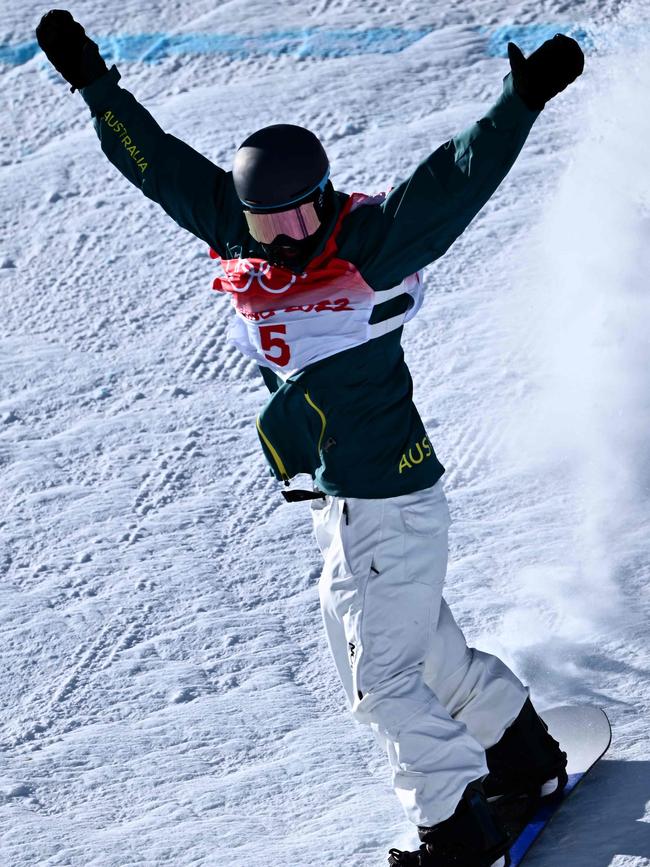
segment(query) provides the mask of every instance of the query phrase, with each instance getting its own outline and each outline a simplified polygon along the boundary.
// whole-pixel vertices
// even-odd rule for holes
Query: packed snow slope
[[[0,447],[2,505],[0,561],[0,863],[2,867],[155,865],[372,867],[383,864],[388,846],[413,844],[372,736],[349,719],[321,631],[317,593],[319,561],[310,533],[308,506],[285,504],[261,459],[253,421],[266,393],[255,368],[225,343],[229,304],[210,290],[214,269],[203,243],[184,233],[115,171],[100,151],[86,108],[33,48],[33,28],[47,6],[26,0],[0,9],[0,288],[2,300]],[[119,64],[123,82],[165,127],[228,169],[237,145],[257,127],[278,121],[304,124],[323,137],[338,189],[374,192],[391,187],[438,145],[479,117],[501,91],[504,35],[513,31],[527,48],[549,29],[582,31],[589,54],[584,78],[545,109],[509,179],[448,255],[427,270],[425,307],[404,334],[419,406],[443,463],[453,516],[447,598],[472,643],[501,654],[530,686],[536,704],[592,703],[605,707],[614,725],[613,749],[531,856],[530,867],[640,867],[650,865],[649,640],[650,370],[650,165],[650,11],[645,0],[520,0],[404,0],[402,5],[344,0],[120,3],[74,0],[71,10]]]

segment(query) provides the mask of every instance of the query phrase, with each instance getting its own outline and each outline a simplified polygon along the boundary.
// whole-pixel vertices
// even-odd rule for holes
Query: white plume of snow
[[[638,26],[636,44],[630,45],[631,28],[624,27],[610,35],[607,61],[587,66],[583,96],[593,95],[585,111],[578,143],[570,149],[571,159],[524,253],[526,274],[515,306],[518,352],[527,351],[530,365],[524,386],[526,396],[517,402],[512,454],[521,470],[534,473],[540,485],[556,486],[556,564],[526,568],[520,576],[530,596],[554,600],[554,617],[531,633],[530,622],[520,623],[514,642],[535,643],[552,635],[586,637],[605,624],[611,629],[618,614],[629,620],[631,607],[624,605],[620,584],[631,594],[628,572],[638,570],[640,583],[645,562],[643,529],[650,518],[650,393],[648,389],[650,305],[648,278],[650,271],[650,167],[647,160],[650,114],[642,109],[650,89],[650,47],[645,30]],[[611,55],[616,32],[625,33],[625,39]],[[632,4],[626,13],[639,12]]]

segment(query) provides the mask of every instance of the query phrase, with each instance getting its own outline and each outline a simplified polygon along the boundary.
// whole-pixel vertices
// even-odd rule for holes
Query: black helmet
[[[329,175],[329,161],[320,140],[310,131],[300,126],[285,124],[277,124],[258,130],[246,139],[236,153],[233,166],[233,179],[236,191],[243,205],[250,209],[274,209],[295,204],[315,193],[318,188],[323,188]]]

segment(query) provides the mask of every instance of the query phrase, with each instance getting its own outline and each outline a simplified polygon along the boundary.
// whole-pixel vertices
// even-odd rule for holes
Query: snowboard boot
[[[516,798],[522,796],[529,799],[531,810],[536,806],[540,798],[560,794],[568,781],[566,770],[567,756],[560,748],[559,744],[548,732],[548,728],[535,711],[531,701],[527,699],[519,715],[496,744],[485,751],[489,772],[483,783],[486,795],[490,800],[508,797]]]
[[[422,844],[417,852],[409,852],[391,848],[388,859],[389,867],[494,867],[508,867],[510,860],[508,853],[512,840],[495,819],[486,798],[480,781],[476,781],[467,787],[457,808],[450,818],[432,827],[417,829]]]

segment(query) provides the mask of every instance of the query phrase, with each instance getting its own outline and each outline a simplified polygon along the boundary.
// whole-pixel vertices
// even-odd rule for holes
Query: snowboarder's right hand
[[[75,21],[70,12],[63,10],[51,10],[42,17],[36,29],[36,36],[39,45],[58,72],[72,85],[71,91],[87,86],[107,72],[107,67],[99,52],[98,46],[87,36],[83,27]]]

